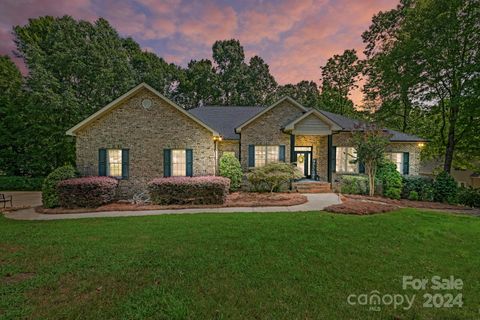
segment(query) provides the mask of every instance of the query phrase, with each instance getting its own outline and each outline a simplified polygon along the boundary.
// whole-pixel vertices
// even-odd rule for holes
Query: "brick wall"
[[[99,119],[77,132],[76,143],[77,168],[87,174],[98,173],[98,149],[103,148],[129,148],[129,180],[120,180],[120,187],[125,196],[130,196],[134,193],[144,190],[147,182],[153,178],[163,176],[163,149],[167,148],[172,149],[193,149],[193,175],[213,175],[215,170],[214,165],[214,146],[212,133],[145,88]],[[153,105],[147,110],[141,106],[141,102],[145,97],[153,100]]]
[[[241,163],[244,171],[248,170],[248,144],[261,145],[286,145],[286,162],[290,162],[290,135],[282,131],[283,127],[303,114],[302,110],[287,101],[284,101],[255,120],[246,126],[241,131]]]

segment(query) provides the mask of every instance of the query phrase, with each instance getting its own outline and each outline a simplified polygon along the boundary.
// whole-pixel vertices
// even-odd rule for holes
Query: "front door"
[[[306,178],[310,179],[311,177],[311,172],[312,152],[311,147],[295,147],[295,151],[296,165],[303,173]]]

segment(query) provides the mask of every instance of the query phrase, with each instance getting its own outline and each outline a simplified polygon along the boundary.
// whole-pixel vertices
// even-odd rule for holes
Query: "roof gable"
[[[342,130],[342,127],[341,127],[333,121],[318,111],[314,109],[312,109],[296,119],[285,126],[284,131],[291,131],[295,134],[318,135],[331,134],[332,131]]]
[[[268,107],[264,109],[253,117],[243,123],[239,126],[235,128],[235,132],[240,133],[242,128],[246,126],[255,120],[282,103],[282,102],[287,101],[293,105],[305,112],[309,110],[303,106],[299,103],[290,97],[289,96],[285,96],[274,103]]]
[[[211,131],[214,136],[219,136],[219,133],[203,122],[172,101],[150,86],[145,83],[141,83],[113,101],[108,104],[104,107],[82,121],[73,127],[66,131],[67,135],[75,136],[76,132],[81,129],[110,112],[120,105],[122,102],[131,97],[139,91],[143,89],[147,89],[148,90],[191,119],[208,130]]]

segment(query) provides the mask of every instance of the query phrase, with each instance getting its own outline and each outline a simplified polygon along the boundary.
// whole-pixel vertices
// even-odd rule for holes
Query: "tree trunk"
[[[453,102],[450,108],[449,124],[449,128],[445,153],[444,166],[444,171],[450,174],[452,165],[454,152],[456,143],[455,138],[455,134],[456,124],[459,106]]]
[[[371,164],[367,165],[366,164],[369,180],[369,196],[373,196],[375,191],[374,176],[373,168]]]

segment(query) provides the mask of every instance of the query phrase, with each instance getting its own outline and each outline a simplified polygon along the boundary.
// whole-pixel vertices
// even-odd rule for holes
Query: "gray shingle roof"
[[[239,135],[235,132],[235,128],[239,126],[262,111],[266,107],[256,106],[201,106],[188,111],[209,126],[216,130],[222,135],[224,139],[228,139],[239,140]],[[337,114],[322,110],[318,110],[325,116],[342,127],[344,131],[350,131],[356,129],[357,126],[363,122]],[[404,133],[389,129],[385,129],[391,136],[390,141],[395,142],[413,142],[426,141],[426,140],[417,136]]]
[[[263,110],[265,107],[255,106],[203,106],[188,110],[190,113],[220,133],[224,139],[230,139],[239,140],[239,134],[235,133],[235,128],[239,126]]]

